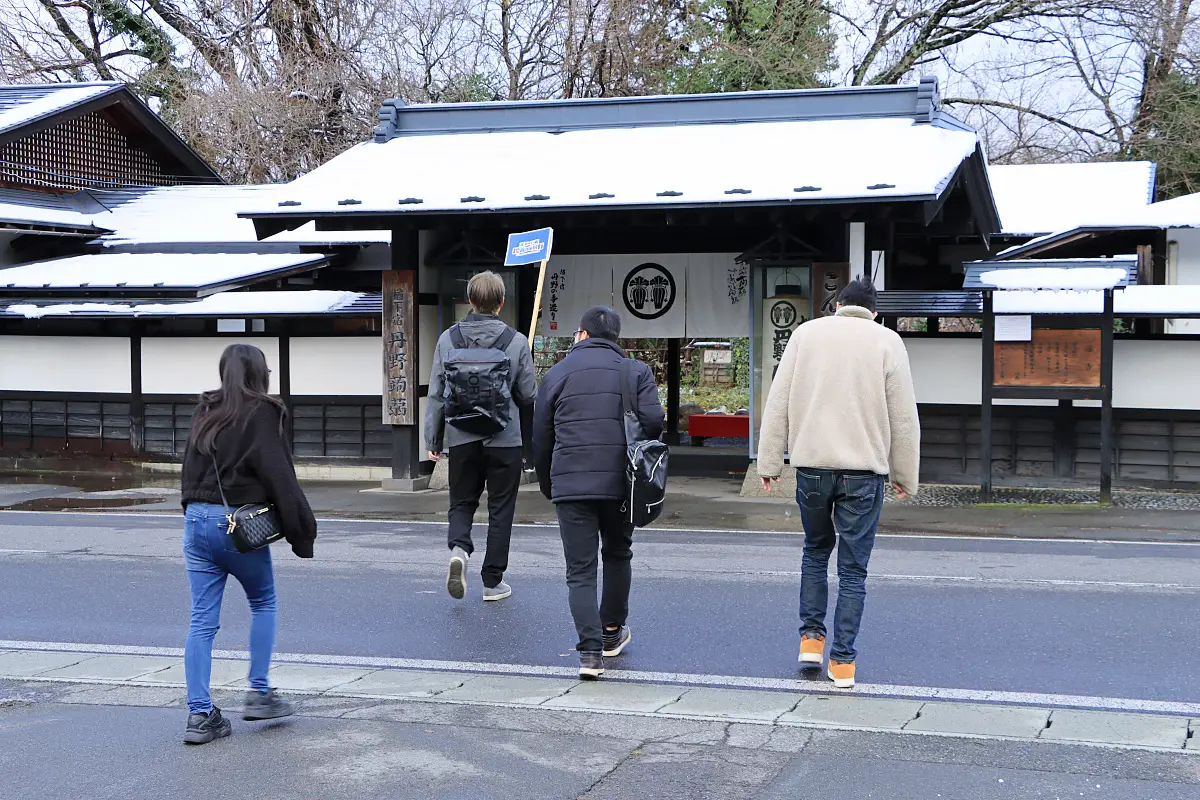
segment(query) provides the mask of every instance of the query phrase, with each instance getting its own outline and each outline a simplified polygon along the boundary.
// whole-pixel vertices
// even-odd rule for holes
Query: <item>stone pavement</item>
[[[1195,754],[1193,733],[1200,728],[1200,706],[1190,710],[1196,717],[1046,706],[965,703],[870,696],[815,687],[805,692],[672,684],[623,679],[616,668],[601,682],[584,682],[560,676],[567,669],[543,669],[553,676],[379,667],[362,658],[360,665],[304,663],[282,656],[272,665],[271,685],[304,699],[304,714],[313,710],[367,708],[384,701],[422,706],[405,714],[439,714],[435,706],[472,706],[540,713],[573,712],[714,724],[696,729],[727,740],[733,732],[749,741],[803,736],[798,729],[837,730],[965,738],[1064,743]],[[183,662],[178,652],[167,648],[100,648],[111,652],[15,649],[0,650],[0,681],[16,681],[27,688],[59,684],[59,702],[110,705],[182,706]],[[222,708],[238,709],[247,666],[244,655],[224,650],[214,662],[212,684]]]

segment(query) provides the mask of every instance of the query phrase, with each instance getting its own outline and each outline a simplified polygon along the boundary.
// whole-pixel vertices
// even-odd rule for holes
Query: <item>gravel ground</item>
[[[1019,487],[993,487],[993,503],[1000,504],[1029,505],[1056,505],[1097,504],[1099,500],[1099,489],[1074,489]],[[1113,506],[1150,510],[1200,511],[1200,492],[1136,490],[1113,490]],[[889,487],[889,500],[898,504],[931,507],[957,507],[979,504],[979,486],[925,484],[916,499],[902,501],[895,500]]]

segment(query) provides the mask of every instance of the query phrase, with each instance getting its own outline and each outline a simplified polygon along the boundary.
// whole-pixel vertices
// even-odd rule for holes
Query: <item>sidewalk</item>
[[[1001,537],[1200,541],[1200,512],[1183,510],[1158,510],[1090,505],[1048,505],[934,506],[889,502],[885,507],[880,531],[887,534],[995,536]],[[178,513],[177,476],[158,474],[102,480],[93,475],[48,474],[37,476],[10,476],[0,481],[0,509],[54,511],[67,510]],[[801,532],[795,500],[782,492],[770,497],[741,497],[741,477],[672,479],[665,514],[654,526],[662,529]],[[377,483],[305,482],[305,488],[317,516],[444,522],[448,500],[446,492],[392,493],[382,491]],[[553,507],[533,485],[521,489],[515,520],[517,524],[557,524]],[[930,486],[930,492],[944,494],[951,490]],[[485,500],[479,518],[484,519]]]
[[[285,693],[312,698],[484,706],[503,709],[536,709],[545,712],[582,712],[786,728],[806,728],[1065,743],[1197,753],[1193,731],[1200,728],[1200,720],[1177,712],[1200,713],[1194,704],[1161,704],[1175,713],[1136,713],[1068,707],[1087,704],[1091,698],[1049,697],[1047,706],[927,701],[885,696],[892,690],[901,694],[903,687],[864,687],[849,691],[830,690],[826,682],[778,681],[798,685],[789,690],[695,686],[627,679],[615,668],[600,682],[583,682],[557,674],[573,672],[565,668],[542,668],[553,675],[494,674],[481,664],[476,672],[384,667],[391,659],[357,658],[359,666],[312,663],[313,657],[277,654],[272,669],[271,684]],[[75,690],[66,702],[114,702],[159,705],[178,705],[184,683],[183,662],[179,649],[97,647],[100,652],[34,649],[34,643],[0,642],[0,680],[91,685],[91,690]],[[213,664],[212,681],[218,704],[233,713],[243,696],[247,663],[245,654],[223,650]]]

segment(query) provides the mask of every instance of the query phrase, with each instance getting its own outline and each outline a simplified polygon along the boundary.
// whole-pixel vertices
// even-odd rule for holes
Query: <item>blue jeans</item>
[[[269,546],[250,553],[239,553],[227,531],[226,510],[222,506],[191,502],[186,509],[183,549],[191,592],[191,618],[185,649],[185,668],[189,713],[208,713],[212,708],[210,689],[213,641],[219,627],[221,606],[227,578],[231,573],[244,588],[251,610],[249,683],[252,689],[265,692],[269,689],[268,675],[277,627],[277,605],[272,563]]]
[[[867,569],[884,501],[885,477],[870,473],[833,471],[822,469],[797,468],[797,500],[805,533],[805,542],[802,566],[800,617],[802,634],[810,632],[826,636],[825,619],[828,601],[828,563],[836,541],[838,545],[838,594],[835,613],[833,642],[829,658],[842,663],[854,662],[856,655],[854,645],[860,626],[865,601]]]

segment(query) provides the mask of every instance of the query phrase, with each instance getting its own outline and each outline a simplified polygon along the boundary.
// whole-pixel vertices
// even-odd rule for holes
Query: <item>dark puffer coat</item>
[[[622,399],[620,385],[620,363],[627,356],[615,342],[592,338],[576,344],[562,361],[549,370],[542,381],[535,408],[534,447],[537,474],[543,494],[554,502],[623,499],[625,492],[626,441],[622,419]],[[637,387],[635,403],[645,434],[657,439],[662,433],[665,415],[650,367],[640,362],[634,362],[633,369]]]

